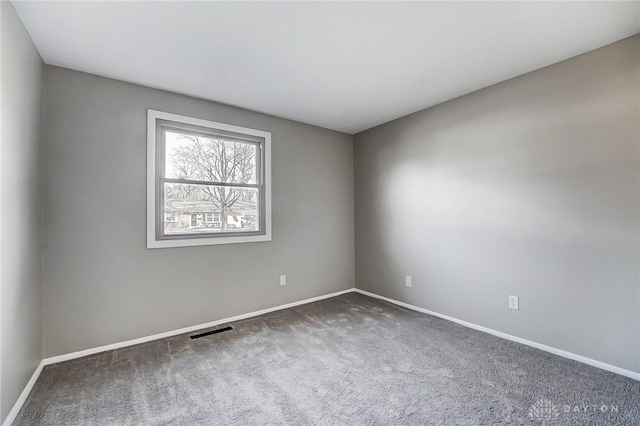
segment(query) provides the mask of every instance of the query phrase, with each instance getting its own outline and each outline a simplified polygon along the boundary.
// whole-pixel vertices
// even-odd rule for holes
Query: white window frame
[[[271,133],[263,131],[160,111],[148,109],[147,114],[147,249],[212,245],[225,244],[271,241]],[[159,239],[157,233],[158,202],[157,197],[159,181],[156,168],[158,148],[157,120],[164,120],[229,132],[244,134],[258,137],[264,140],[262,156],[264,173],[264,232],[258,235],[245,235],[231,236],[227,234],[220,236],[208,234],[195,238],[191,236],[183,238]]]

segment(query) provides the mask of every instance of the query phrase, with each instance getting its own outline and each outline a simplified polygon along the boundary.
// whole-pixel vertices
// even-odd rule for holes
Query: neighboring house
[[[187,230],[191,233],[200,231],[205,232],[211,232],[217,230],[222,231],[223,218],[221,209],[210,202],[202,200],[170,200],[165,204],[164,217],[165,232],[170,233]],[[241,201],[237,201],[231,208],[227,218],[227,230],[242,230],[246,231],[257,230],[257,214],[258,208],[256,203]]]

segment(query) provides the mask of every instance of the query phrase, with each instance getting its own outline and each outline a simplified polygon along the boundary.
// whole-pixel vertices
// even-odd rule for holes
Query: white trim
[[[464,326],[469,328],[491,334],[501,338],[519,343],[586,364],[640,381],[640,373],[635,372],[608,364],[566,351],[504,333],[458,319],[380,295],[356,288],[349,289],[290,303],[214,321],[126,341],[61,355],[43,359],[35,371],[2,425],[10,426],[22,407],[39,376],[44,366],[74,359],[106,351],[117,349],[190,332],[223,324],[238,321],[276,311],[306,304],[349,293],[355,292],[378,299],[419,312],[435,316]]]
[[[380,295],[356,288],[348,289],[269,308],[179,329],[89,349],[43,359],[41,365],[37,371],[38,375],[42,366],[74,359],[102,352],[126,347],[211,327],[242,320],[285,309],[306,304],[349,293],[355,292],[419,312],[435,316],[464,326],[469,328],[532,347],[566,358],[573,360],[640,381],[640,373],[625,369],[580,355],[560,349],[505,333],[416,306]]]
[[[302,305],[354,292],[356,288],[352,288],[306,299],[231,317],[183,328],[125,341],[57,356],[45,358],[41,361],[10,412],[2,424],[4,426],[10,426],[19,412],[36,382],[42,371],[44,366],[61,362],[75,359],[102,352],[126,347],[164,338],[212,327],[222,324],[238,321],[272,312]]]
[[[559,356],[573,360],[640,381],[640,372],[636,372],[615,366],[563,350],[498,331],[445,315],[380,295],[356,288],[355,292],[378,299],[419,312],[435,316],[462,325],[466,327],[493,335],[501,338],[519,343],[545,351]]]
[[[147,176],[147,219],[146,223],[147,227],[147,248],[151,248],[150,244],[155,243],[155,222],[156,218],[155,191],[155,168],[156,146],[155,128],[156,118],[152,111],[148,109],[147,114]]]
[[[9,413],[5,419],[3,423],[4,426],[8,426],[12,424],[27,398],[35,384],[41,373],[45,364],[43,359],[39,364],[22,392]]]
[[[147,249],[212,245],[271,241],[271,224],[271,133],[264,131],[201,119],[170,113],[148,109],[147,114]],[[156,240],[155,222],[156,218],[156,205],[155,200],[156,190],[155,186],[156,150],[156,119],[175,121],[182,123],[260,137],[264,139],[264,143],[265,201],[265,234],[252,236],[237,236],[202,238],[188,238],[177,240]]]
[[[338,296],[348,293],[355,292],[354,288],[340,291],[269,308],[209,322],[165,332],[125,341],[102,346],[79,351],[43,359],[43,365],[47,365],[79,358],[90,355],[111,350],[118,349],[151,341],[191,332],[224,324],[238,321],[285,309],[302,305]]]

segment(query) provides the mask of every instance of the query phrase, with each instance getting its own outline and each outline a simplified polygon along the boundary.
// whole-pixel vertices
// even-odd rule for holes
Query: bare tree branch
[[[255,145],[219,139],[215,139],[183,134],[179,136],[178,140],[184,142],[170,152],[170,161],[177,178],[225,183],[250,183],[255,180],[256,164],[256,149]],[[243,188],[226,187],[210,185],[205,186],[185,185],[173,185],[179,188],[178,193],[169,190],[167,198],[187,200],[191,199],[211,202],[213,206],[221,212],[223,230],[227,229],[228,215],[236,216],[232,207],[240,200],[248,202],[257,202],[256,194]]]

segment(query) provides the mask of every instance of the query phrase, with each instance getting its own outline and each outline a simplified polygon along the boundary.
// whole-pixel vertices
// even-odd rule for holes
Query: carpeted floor
[[[355,424],[360,425],[477,425],[514,424],[545,425],[640,425],[640,382],[466,328],[444,320],[408,310],[354,293],[230,324],[235,329],[195,340],[183,335],[103,353],[46,367],[14,423],[18,425],[329,425]]]

